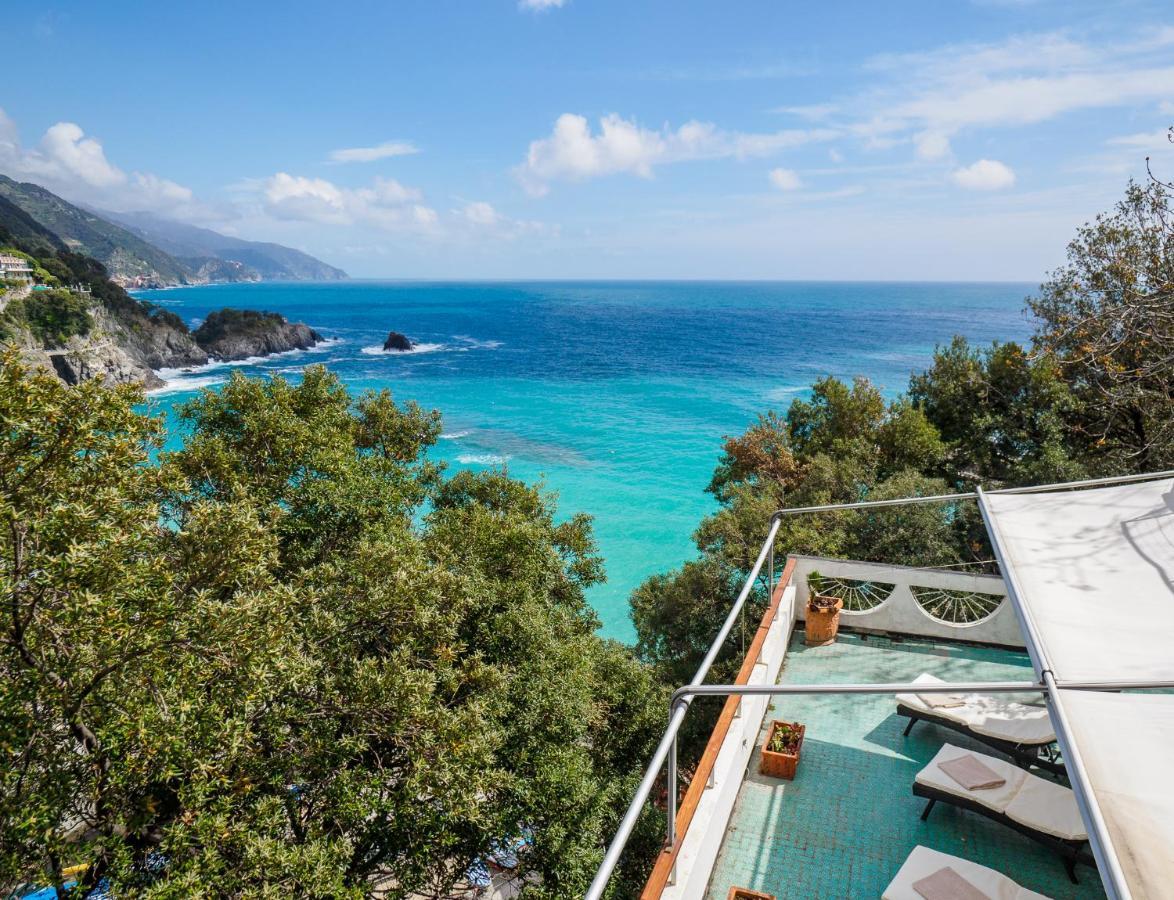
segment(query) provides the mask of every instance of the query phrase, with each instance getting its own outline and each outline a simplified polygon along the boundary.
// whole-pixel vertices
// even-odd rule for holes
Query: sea
[[[653,574],[668,572],[696,554],[691,536],[702,518],[717,508],[706,489],[726,436],[737,435],[767,410],[783,413],[822,376],[868,377],[892,397],[904,391],[911,373],[926,368],[935,348],[960,333],[977,344],[1028,338],[1033,328],[1023,303],[1037,286],[1017,283],[711,282],[350,282],[237,284],[136,292],[196,324],[212,310],[230,307],[275,311],[316,328],[329,341],[309,351],[163,373],[167,386],[149,395],[148,408],[168,417],[172,445],[184,439],[174,417],[174,406],[225,381],[232,371],[296,379],[308,364],[327,365],[355,392],[389,387],[399,401],[414,400],[443,414],[443,434],[433,454],[453,469],[500,469],[557,494],[560,516],[589,513],[608,579],[588,593],[605,636],[631,643],[636,638],[628,610],[631,591]],[[384,353],[381,345],[391,329],[404,333],[418,345],[408,353]]]

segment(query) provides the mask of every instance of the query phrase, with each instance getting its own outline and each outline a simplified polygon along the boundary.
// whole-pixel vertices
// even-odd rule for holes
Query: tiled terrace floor
[[[962,735],[920,722],[908,738],[901,734],[908,720],[895,715],[895,699],[883,696],[777,697],[766,716],[758,744],[764,740],[765,724],[776,718],[807,724],[797,777],[791,783],[758,775],[758,751],[752,757],[708,888],[708,900],[724,900],[732,884],[768,892],[779,898],[835,899],[878,898],[914,846],[920,844],[997,869],[1027,888],[1056,899],[1105,897],[1096,870],[1078,866],[1079,885],[1072,885],[1059,858],[1029,839],[973,813],[938,804],[926,823],[919,819],[925,802],[910,793],[914,777],[945,741],[971,747]],[[1026,654],[913,639],[902,640],[841,634],[836,644],[818,648],[805,647],[800,629],[792,641],[779,679],[781,683],[908,682],[926,670],[948,681],[1027,680],[1032,676]],[[1016,698],[1035,703],[1039,697]]]

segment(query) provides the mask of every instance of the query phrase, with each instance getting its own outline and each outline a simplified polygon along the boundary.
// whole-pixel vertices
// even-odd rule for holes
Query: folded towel
[[[917,893],[928,900],[990,900],[990,898],[967,881],[952,868],[945,867],[911,885]]]
[[[1000,787],[1006,783],[1006,779],[1002,777],[996,772],[971,753],[957,758],[938,763],[938,767],[957,783],[968,790],[979,790]]]
[[[918,695],[919,699],[927,706],[934,708],[951,708],[963,706],[966,702],[965,698],[959,695],[929,693]]]

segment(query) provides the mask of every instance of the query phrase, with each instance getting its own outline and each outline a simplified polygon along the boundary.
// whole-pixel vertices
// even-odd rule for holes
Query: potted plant
[[[774,720],[770,725],[762,748],[760,764],[760,772],[768,776],[791,779],[795,776],[805,732],[805,725]]]
[[[815,570],[807,576],[808,596],[805,619],[805,643],[811,646],[823,646],[834,642],[838,632],[839,618],[843,603],[842,599],[823,593],[827,583],[826,579]]]
[[[776,900],[775,895],[738,886],[731,886],[726,900]]]

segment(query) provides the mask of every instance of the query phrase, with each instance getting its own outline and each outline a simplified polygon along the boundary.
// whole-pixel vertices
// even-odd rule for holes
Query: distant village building
[[[0,255],[0,279],[8,279],[26,282],[32,281],[34,271],[28,261],[20,257],[9,255]]]

